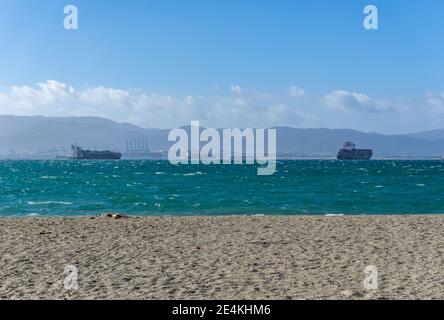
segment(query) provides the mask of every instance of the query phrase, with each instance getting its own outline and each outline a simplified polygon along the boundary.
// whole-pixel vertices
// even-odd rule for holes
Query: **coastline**
[[[119,219],[96,217],[26,217],[0,218],[0,266],[2,273],[0,284],[0,299],[440,299],[444,298],[444,233],[444,215],[371,215],[365,216],[194,216],[131,217]],[[65,266],[75,266],[78,271],[78,290],[64,289]],[[378,273],[378,289],[366,289],[363,284],[366,275],[364,271],[367,266],[376,266]]]

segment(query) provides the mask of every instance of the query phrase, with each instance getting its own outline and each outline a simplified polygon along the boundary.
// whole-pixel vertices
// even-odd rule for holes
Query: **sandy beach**
[[[0,219],[0,299],[411,299],[444,299],[444,293],[444,216],[388,216],[320,217],[297,216],[289,217],[261,217],[230,216],[226,217],[133,217],[120,219],[104,218],[22,218]],[[378,289],[364,288],[365,271],[366,266],[376,266],[378,274]],[[65,266],[74,266],[77,271],[78,290],[65,289]]]

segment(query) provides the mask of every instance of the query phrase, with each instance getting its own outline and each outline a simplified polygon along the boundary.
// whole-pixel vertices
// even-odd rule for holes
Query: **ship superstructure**
[[[356,149],[356,145],[352,142],[348,141],[344,143],[342,147],[339,151],[337,157],[338,160],[370,160],[373,155],[373,150],[371,149]]]

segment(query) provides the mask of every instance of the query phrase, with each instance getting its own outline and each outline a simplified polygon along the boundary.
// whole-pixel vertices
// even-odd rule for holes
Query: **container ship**
[[[355,147],[356,145],[352,142],[349,141],[344,143],[342,147],[339,151],[337,157],[338,160],[369,160],[372,158],[373,154],[373,150],[371,149],[356,149]]]
[[[76,145],[72,145],[71,148],[71,154],[70,158],[72,159],[79,160],[117,160],[121,159],[121,153],[109,151],[97,151],[85,150],[80,147],[81,146]]]

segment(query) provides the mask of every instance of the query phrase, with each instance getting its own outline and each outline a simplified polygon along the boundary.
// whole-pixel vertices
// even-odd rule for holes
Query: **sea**
[[[87,161],[55,160],[51,161],[0,161],[0,216],[7,217],[40,216],[85,216],[98,215],[104,212],[116,212],[129,215],[151,216],[216,215],[353,215],[388,214],[444,214],[444,161],[384,160],[360,161],[312,160],[278,161],[276,173],[270,176],[258,176],[256,165],[173,165],[166,161]]]

